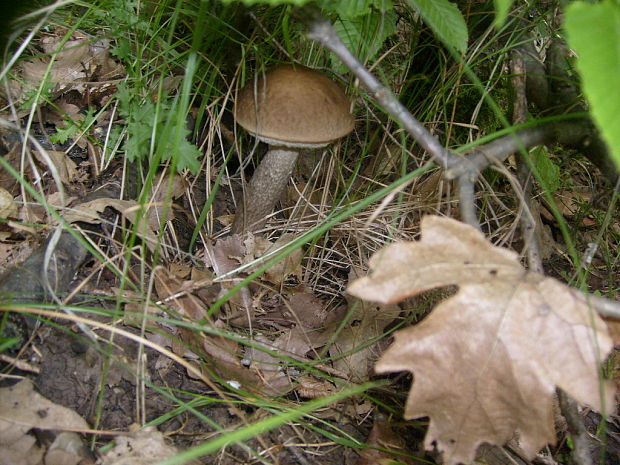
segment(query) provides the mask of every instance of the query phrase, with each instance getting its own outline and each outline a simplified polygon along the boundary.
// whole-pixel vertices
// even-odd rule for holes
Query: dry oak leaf
[[[613,347],[604,322],[591,310],[577,291],[554,279],[528,272],[521,266],[515,253],[493,246],[476,229],[450,219],[430,215],[422,220],[422,239],[416,242],[392,244],[374,255],[370,262],[371,274],[354,282],[347,291],[358,297],[381,302],[394,302],[428,289],[455,284],[459,286],[458,293],[437,306],[421,324],[396,332],[394,343],[376,364],[376,372],[412,371],[415,377],[405,408],[405,418],[430,417],[429,429],[425,439],[425,448],[443,451],[445,464],[472,463],[480,443],[503,445],[517,432],[523,452],[531,458],[546,444],[555,442],[552,404],[556,386],[564,390],[578,401],[609,412],[613,409],[614,389],[611,382],[598,379],[598,365]]]

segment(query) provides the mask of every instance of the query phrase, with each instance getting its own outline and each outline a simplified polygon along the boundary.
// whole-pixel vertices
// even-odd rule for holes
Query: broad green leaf
[[[494,0],[495,8],[496,12],[495,19],[495,25],[499,27],[503,25],[507,17],[510,7],[514,0]]]
[[[334,25],[336,32],[347,47],[357,56],[363,61],[372,59],[376,54],[386,39],[396,31],[396,15],[393,10],[385,13],[381,13],[375,10],[371,10],[368,14],[351,19],[340,19]],[[332,55],[332,66],[336,72],[346,72],[347,68],[336,57]]]
[[[438,38],[447,46],[455,49],[463,55],[467,49],[468,33],[466,23],[461,13],[455,4],[446,0],[408,0],[409,5],[416,9],[424,21],[433,31]]]
[[[608,0],[597,4],[578,2],[573,3],[568,6],[565,13],[565,27],[569,45],[578,53],[577,68],[582,78],[582,87],[590,105],[590,111],[601,132],[603,139],[607,142],[616,165],[620,170],[620,119],[618,115],[620,107],[620,5],[612,1]]]

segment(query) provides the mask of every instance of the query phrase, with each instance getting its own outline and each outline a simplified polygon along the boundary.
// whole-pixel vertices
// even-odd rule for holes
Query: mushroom
[[[234,110],[237,123],[261,141],[269,144],[269,150],[255,171],[246,190],[243,208],[239,209],[232,226],[232,233],[255,232],[262,227],[282,194],[291,175],[300,151],[324,147],[349,133],[354,128],[354,119],[349,110],[350,102],[339,85],[321,73],[299,65],[283,65],[272,69],[239,91]]]

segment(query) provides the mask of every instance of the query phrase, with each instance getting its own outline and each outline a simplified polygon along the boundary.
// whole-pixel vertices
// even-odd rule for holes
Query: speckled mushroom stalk
[[[260,140],[269,144],[270,149],[256,170],[245,191],[243,206],[239,206],[232,228],[233,233],[255,232],[262,228],[284,190],[292,173],[300,151],[323,147],[352,131],[354,120],[349,111],[350,103],[342,90],[336,83],[320,73],[301,66],[278,66],[244,88],[238,94],[235,107],[235,116],[238,123]]]
[[[283,148],[273,148],[269,150],[254,173],[244,195],[245,200],[245,206],[240,206],[232,226],[232,233],[242,233],[246,231],[256,231],[262,228],[277,202],[284,191],[292,173],[299,154],[299,150]]]

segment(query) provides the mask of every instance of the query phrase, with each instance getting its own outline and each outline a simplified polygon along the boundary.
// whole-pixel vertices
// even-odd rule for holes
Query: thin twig
[[[593,460],[590,452],[591,440],[590,436],[584,425],[583,420],[579,412],[577,403],[566,393],[560,389],[558,393],[562,414],[566,420],[569,432],[573,439],[573,449],[572,458],[577,465],[593,465]]]
[[[480,230],[481,228],[476,211],[475,200],[475,177],[468,174],[464,174],[458,178],[458,189],[460,212],[462,221]]]
[[[365,67],[350,51],[340,39],[330,22],[318,14],[314,9],[307,7],[303,9],[303,19],[306,23],[308,30],[307,36],[311,39],[316,41],[336,55],[351,71],[367,89],[373,97],[394,120],[401,124],[420,145],[434,157],[435,161],[443,167],[447,167],[450,160],[456,157],[443,147],[439,141],[419,122],[411,114],[394,95],[389,88],[385,86],[371,73]]]
[[[618,320],[620,321],[620,302],[602,297],[589,294],[588,295],[580,293],[580,294],[585,301],[595,309],[598,314],[602,316]]]
[[[467,160],[450,152],[405,108],[388,87],[383,85],[351,52],[340,39],[330,22],[316,13],[314,9],[306,7],[303,12],[309,33],[306,35],[317,42],[340,58],[366,88],[372,96],[394,120],[401,124],[407,131],[425,150],[431,154],[436,162],[444,168],[458,164],[468,164]],[[461,216],[463,221],[479,229],[474,198],[474,184],[479,172],[475,169],[468,169],[458,180],[459,185]]]
[[[540,274],[544,273],[540,251],[540,242],[536,233],[536,221],[532,214],[532,174],[524,155],[519,153],[517,175],[523,191],[522,212],[520,216],[520,226],[527,258],[529,270]],[[526,77],[524,57],[519,49],[514,49],[511,54],[510,64],[512,77],[513,99],[513,124],[523,124],[527,118]]]

